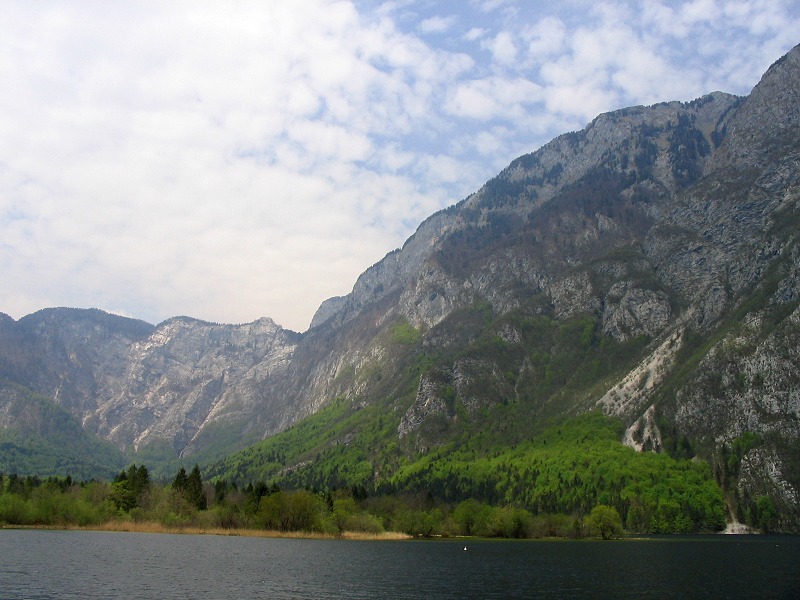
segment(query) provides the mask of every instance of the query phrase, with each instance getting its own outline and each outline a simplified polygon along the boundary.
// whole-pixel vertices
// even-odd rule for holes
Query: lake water
[[[51,599],[127,598],[132,599],[177,598],[181,599],[326,598],[348,599],[613,598],[800,598],[800,536],[725,536],[614,541],[377,541],[301,540],[211,536],[0,529],[0,598]]]

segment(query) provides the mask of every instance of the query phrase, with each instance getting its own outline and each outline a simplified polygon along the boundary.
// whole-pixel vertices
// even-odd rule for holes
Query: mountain
[[[19,386],[0,381],[0,473],[24,473],[45,476],[70,474],[74,477],[87,480],[96,477],[111,478],[125,465],[124,458],[118,448],[83,429],[80,422],[64,408],[49,399],[37,395]]]
[[[15,321],[6,316],[0,323],[0,378],[15,382],[69,410],[86,430],[113,443],[122,451],[157,460],[192,452],[199,439],[213,428],[214,440],[202,447],[211,453],[216,445],[240,447],[248,440],[259,440],[267,428],[277,429],[282,423],[280,400],[283,392],[280,378],[299,336],[266,319],[243,325],[217,325],[185,317],[175,317],[155,326],[95,309],[46,309]]]
[[[566,418],[597,410],[624,423],[619,438],[633,448],[707,460],[733,511],[756,511],[757,499],[766,498],[781,530],[800,528],[800,387],[797,344],[800,322],[800,191],[800,46],[773,64],[747,98],[715,92],[696,100],[635,107],[600,115],[583,130],[562,135],[533,153],[518,158],[471,196],[427,219],[404,245],[361,274],[349,295],[324,302],[305,334],[286,331],[267,318],[246,325],[218,325],[178,316],[156,326],[91,310],[48,309],[18,320],[0,317],[0,378],[65,407],[89,431],[138,459],[215,462],[210,472],[230,477],[279,477],[299,483],[331,481],[375,487],[408,483],[411,465],[466,449],[485,456],[526,442]]]

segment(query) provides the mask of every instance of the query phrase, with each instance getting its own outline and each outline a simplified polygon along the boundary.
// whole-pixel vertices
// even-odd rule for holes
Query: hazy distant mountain
[[[48,309],[18,320],[0,317],[0,377],[66,408],[89,431],[134,457],[163,460],[181,456],[202,462],[218,458],[282,430],[336,400],[352,411],[380,405],[381,423],[362,457],[375,480],[392,467],[386,447],[398,461],[440,448],[461,435],[490,430],[514,443],[553,418],[597,409],[625,420],[625,443],[640,449],[696,454],[710,462],[735,503],[763,494],[773,499],[788,528],[797,527],[800,510],[800,309],[800,47],[773,64],[749,96],[742,98],[716,92],[693,101],[633,107],[601,115],[581,131],[562,135],[532,154],[522,156],[464,201],[427,219],[403,246],[363,273],[348,296],[325,302],[304,335],[284,330],[267,318],[247,325],[220,325],[179,317],[154,326],[92,310]],[[329,445],[346,445],[359,432],[343,430]],[[0,416],[9,414],[7,395],[0,395]],[[15,418],[2,418],[0,426],[10,428]]]

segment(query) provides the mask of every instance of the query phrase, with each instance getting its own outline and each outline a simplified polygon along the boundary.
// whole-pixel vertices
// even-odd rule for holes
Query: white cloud
[[[475,146],[480,155],[486,157],[491,157],[500,153],[504,143],[504,139],[508,136],[508,132],[503,128],[496,127],[491,130],[481,131],[474,139]]]
[[[682,20],[689,23],[710,22],[714,20],[721,11],[715,0],[693,0],[682,5],[680,13]]]
[[[545,17],[545,18],[523,29],[521,33],[523,39],[527,44],[527,52],[532,56],[534,60],[541,60],[547,57],[555,56],[564,51],[568,40],[567,33],[567,29],[564,23],[560,18],[554,17]]]
[[[478,27],[473,27],[466,32],[463,36],[465,40],[470,41],[475,41],[483,37],[487,33],[486,29]]]
[[[514,10],[514,0],[473,0],[473,4],[477,6],[479,11],[483,13],[488,13],[502,9],[509,10]]]
[[[430,18],[424,19],[420,22],[419,31],[426,34],[435,33],[440,33],[446,31],[451,28],[455,21],[455,17],[447,17],[435,16]]]
[[[445,107],[448,112],[457,116],[483,120],[491,120],[496,118],[509,119],[520,117],[526,112],[525,106],[541,100],[541,87],[526,79],[520,78],[510,79],[493,76],[478,80],[464,82],[453,89],[450,99]]]
[[[485,40],[481,45],[492,53],[494,61],[504,65],[509,65],[513,63],[517,56],[517,49],[512,36],[509,32],[504,31],[499,33],[493,38],[489,40]]]
[[[288,137],[305,149],[311,160],[309,166],[315,165],[319,161],[331,160],[347,162],[364,161],[372,150],[372,144],[366,135],[356,132],[349,131],[342,126],[327,124],[323,122],[304,121],[296,124],[288,131]]]

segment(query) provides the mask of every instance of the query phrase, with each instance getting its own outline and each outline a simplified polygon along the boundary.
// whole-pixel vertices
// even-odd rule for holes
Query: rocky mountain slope
[[[0,377],[22,384],[70,411],[87,430],[114,443],[120,450],[136,452],[148,448],[153,456],[181,455],[212,422],[238,421],[234,437],[260,439],[267,425],[259,428],[257,414],[281,414],[280,374],[285,370],[300,336],[281,328],[268,318],[244,325],[217,325],[185,317],[172,318],[156,326],[90,309],[45,309],[15,322],[6,316],[0,325]]]
[[[693,101],[633,107],[601,115],[581,131],[562,135],[532,154],[520,157],[474,194],[426,220],[403,246],[360,275],[350,295],[325,302],[304,335],[283,330],[267,318],[247,325],[215,325],[179,316],[155,326],[94,311],[48,309],[18,320],[0,317],[0,376],[67,409],[89,431],[140,457],[210,460],[282,430],[337,400],[356,410],[381,405],[384,434],[376,444],[394,454],[364,454],[375,480],[394,463],[486,429],[502,431],[509,441],[522,439],[550,419],[596,409],[620,417],[626,423],[625,443],[642,450],[689,452],[710,461],[734,508],[748,507],[754,497],[769,497],[789,528],[797,526],[800,509],[800,398],[797,344],[800,315],[800,187],[800,47],[773,64],[749,96],[742,98],[716,92]],[[347,445],[351,431],[330,440],[330,447]]]

